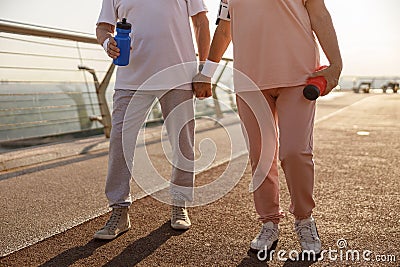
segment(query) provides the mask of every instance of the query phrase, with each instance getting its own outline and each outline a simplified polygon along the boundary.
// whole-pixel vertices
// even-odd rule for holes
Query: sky
[[[400,0],[324,0],[331,14],[337,33],[344,64],[343,75],[352,76],[400,76],[400,21],[399,17],[400,9]],[[48,0],[0,0],[0,19],[16,21],[33,24],[90,33],[94,33],[96,21],[101,8],[102,0],[70,0],[66,1]],[[210,10],[209,15],[211,33],[215,28],[214,23],[219,5],[219,0],[204,0]],[[231,49],[225,53],[227,57],[232,57]]]

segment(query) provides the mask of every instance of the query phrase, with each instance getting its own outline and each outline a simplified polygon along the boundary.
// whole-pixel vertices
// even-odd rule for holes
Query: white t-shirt
[[[171,87],[182,89],[191,89],[191,85],[189,84],[179,86],[175,83],[188,83],[196,73],[196,59],[189,19],[190,17],[207,10],[203,0],[103,0],[101,12],[97,23],[106,23],[114,25],[123,18],[126,18],[128,22],[132,24],[132,33],[131,31],[132,47],[129,66],[118,66],[115,89],[128,89],[135,90],[140,88],[149,90],[172,89]],[[151,77],[162,71],[165,73],[158,77],[143,87],[143,84]],[[184,67],[173,68],[173,70],[165,72],[164,70],[176,65],[186,62],[192,62],[192,64],[185,64]],[[170,81],[165,81],[165,77],[171,78]],[[179,78],[170,77],[175,75]]]

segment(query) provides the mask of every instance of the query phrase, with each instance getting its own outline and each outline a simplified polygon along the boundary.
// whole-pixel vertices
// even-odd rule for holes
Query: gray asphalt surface
[[[75,141],[14,152],[2,157],[7,158],[8,166],[15,164],[26,166],[0,173],[1,209],[0,248],[1,256],[35,243],[48,237],[66,230],[105,213],[108,211],[107,202],[104,193],[104,186],[107,169],[108,154],[106,149],[108,145],[102,136]],[[149,178],[160,175],[168,181],[171,167],[167,159],[171,154],[167,136],[162,133],[162,127],[155,127],[145,131],[139,140],[138,147],[135,156],[135,165],[134,169],[135,177],[142,178],[141,187],[148,185]],[[197,163],[198,168],[208,169],[218,165],[230,159],[230,146],[228,137],[225,131],[219,127],[215,128],[215,122],[211,120],[200,119],[196,128],[198,133],[196,140],[203,140],[210,136],[219,147],[216,154],[211,143],[205,141],[200,147],[204,155]],[[132,195],[139,199],[151,193],[169,186],[165,181],[150,183],[145,193],[134,182],[132,190]],[[233,132],[240,133],[240,128],[236,115],[226,116],[222,122]],[[28,166],[24,165],[39,159],[43,160],[42,164]],[[59,154],[60,159],[49,161],[49,154],[54,157]],[[245,151],[244,144],[238,150]]]
[[[400,95],[336,93],[318,102],[315,136],[315,154],[316,174],[315,195],[317,206],[314,212],[324,249],[337,251],[328,256],[328,250],[323,260],[319,262],[282,260],[276,256],[268,262],[260,262],[255,254],[248,251],[250,240],[258,233],[260,225],[257,220],[248,186],[250,179],[250,170],[248,166],[240,181],[232,191],[214,203],[189,209],[193,227],[185,232],[173,231],[169,225],[169,206],[150,197],[145,197],[136,201],[130,211],[132,229],[115,240],[106,242],[92,240],[92,235],[108,218],[108,214],[85,221],[93,214],[100,214],[106,210],[106,201],[103,192],[107,157],[106,152],[97,152],[24,168],[0,174],[6,179],[0,180],[1,200],[1,231],[3,252],[14,243],[34,244],[1,258],[0,266],[259,266],[400,266],[400,228],[400,167]],[[281,234],[276,252],[282,250],[281,258],[288,258],[291,250],[301,250],[293,230],[293,217],[289,214],[281,223]],[[215,139],[220,155],[216,157],[215,163],[222,162],[227,149],[225,133],[220,129],[203,132],[199,140],[207,136]],[[225,171],[227,164],[223,164],[200,173],[196,178],[197,184],[208,184]],[[284,178],[281,171],[281,204],[286,211],[290,202]],[[155,163],[161,174],[168,176],[169,171],[165,159]],[[158,159],[159,145],[154,142],[148,149]],[[352,260],[349,251],[361,255],[359,260]],[[49,237],[36,244],[34,239],[43,237],[47,231]],[[231,162],[233,167],[240,166],[234,162],[245,160],[245,156]],[[77,226],[65,231],[69,222]],[[236,173],[241,173],[242,169],[238,168]],[[369,260],[363,259],[363,253]]]

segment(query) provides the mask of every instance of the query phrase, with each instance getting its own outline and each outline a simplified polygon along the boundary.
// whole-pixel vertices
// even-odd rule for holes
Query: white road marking
[[[333,112],[316,120],[314,124],[317,124],[330,118],[342,112],[347,110],[352,107],[361,103],[367,100],[371,97],[374,97],[372,96],[368,96],[368,97],[361,99],[353,103],[352,104],[335,111],[336,112]]]
[[[358,130],[357,135],[363,136],[367,136],[370,135],[370,132],[364,131],[359,131]]]

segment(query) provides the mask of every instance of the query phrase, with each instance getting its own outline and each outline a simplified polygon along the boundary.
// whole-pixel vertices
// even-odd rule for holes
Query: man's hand
[[[96,28],[96,35],[98,43],[103,46],[108,56],[114,59],[118,57],[119,55],[119,50],[117,46],[117,44],[114,38],[113,39],[113,35],[115,28],[115,26],[107,23],[99,23]],[[106,47],[105,45],[105,41],[106,43],[108,39],[108,42]]]
[[[106,51],[108,56],[114,59],[116,59],[120,54],[120,50],[117,46],[117,43],[114,38],[110,37],[109,40],[107,47],[107,51]]]
[[[193,78],[192,83],[192,87],[196,97],[200,99],[204,99],[212,96],[211,83],[211,78],[204,75],[203,76],[200,72]]]
[[[323,96],[329,94],[338,84],[339,79],[341,72],[341,67],[335,66],[336,65],[331,65],[327,68],[313,73],[308,77],[315,77],[322,76],[326,79],[327,83],[327,87],[325,91],[322,95]]]

